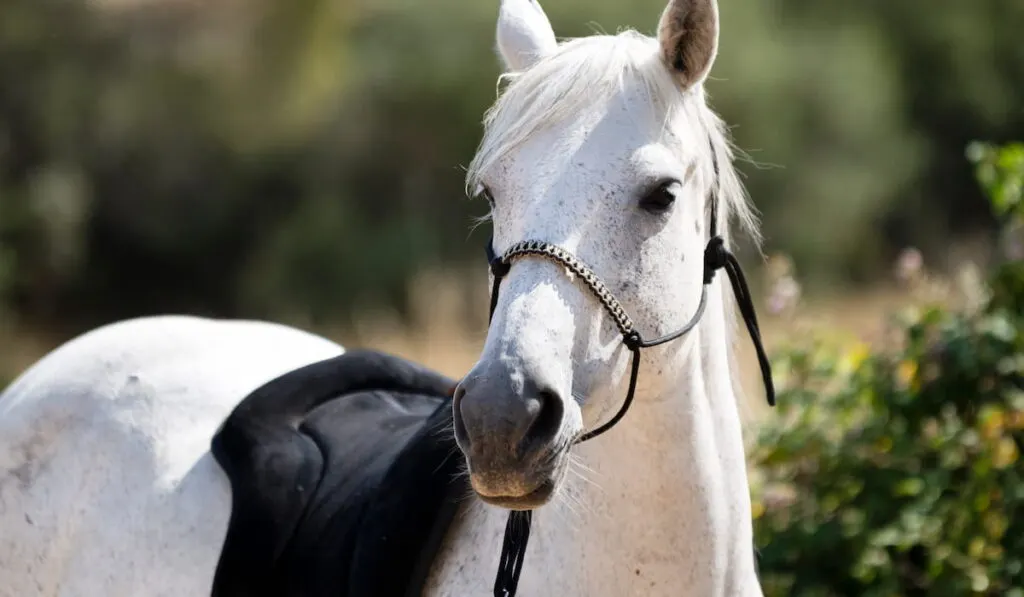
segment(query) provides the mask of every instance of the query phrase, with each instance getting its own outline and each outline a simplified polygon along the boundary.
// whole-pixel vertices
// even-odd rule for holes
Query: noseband
[[[769,362],[763,347],[753,302],[738,260],[728,249],[718,231],[716,198],[712,197],[709,222],[710,239],[705,249],[703,279],[699,304],[694,314],[688,322],[676,331],[651,340],[645,340],[621,304],[594,271],[564,248],[543,241],[529,240],[517,242],[499,256],[494,252],[493,238],[486,248],[487,256],[494,279],[491,294],[489,318],[493,318],[502,279],[508,274],[515,259],[526,256],[536,256],[550,260],[566,268],[586,285],[612,318],[623,338],[623,344],[632,353],[630,377],[626,397],[617,413],[606,423],[579,436],[574,443],[581,443],[605,433],[624,417],[633,400],[639,371],[641,349],[657,346],[682,337],[696,327],[706,308],[708,286],[713,282],[716,271],[724,268],[728,275],[742,316],[752,340],[758,359],[769,405],[775,406],[775,393]],[[510,512],[506,526],[502,551],[494,591],[494,597],[514,597],[520,577],[532,519],[532,510]]]

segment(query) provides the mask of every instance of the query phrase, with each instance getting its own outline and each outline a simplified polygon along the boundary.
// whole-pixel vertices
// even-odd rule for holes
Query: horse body
[[[226,478],[209,453],[209,438],[242,396],[281,373],[342,352],[340,347],[316,336],[270,324],[169,317],[134,320],[98,329],[65,345],[29,369],[0,398],[0,573],[0,596],[183,596],[208,594],[230,515],[231,497]],[[538,512],[523,580],[522,595],[748,595],[742,587],[755,587],[743,499],[747,492],[740,479],[723,479],[707,457],[706,451],[735,452],[734,431],[724,427],[719,438],[696,435],[697,421],[733,403],[728,391],[689,411],[676,396],[638,406],[605,441],[579,447],[582,469],[564,500]],[[485,594],[498,563],[506,510],[469,501],[448,535],[424,594],[433,597]],[[698,372],[687,378],[691,395],[711,396]]]
[[[341,353],[342,347],[316,336],[275,324],[252,322],[227,322],[188,317],[162,317],[133,320],[97,329],[64,345],[33,366],[0,395],[0,597],[185,596],[208,595],[231,509],[231,491],[226,478],[210,454],[210,438],[238,402],[259,385],[291,369]]]
[[[525,256],[505,274],[481,357],[451,397],[455,440],[465,458],[472,493],[449,530],[423,589],[424,597],[463,597],[490,594],[499,560],[508,508],[536,510],[519,594],[607,597],[758,597],[744,451],[731,356],[732,298],[720,282],[707,282],[707,306],[697,326],[680,340],[643,350],[634,405],[610,432],[578,446],[575,441],[617,412],[628,384],[630,355],[606,308],[557,262]],[[344,351],[322,338],[272,324],[214,322],[189,318],[151,318],[110,326],[77,339],[43,359],[0,396],[0,597],[30,595],[75,597],[192,596],[209,594],[231,513],[231,485],[208,451],[216,430],[241,400],[269,379]],[[468,181],[491,201],[495,248],[501,252],[527,239],[558,246],[590,265],[649,338],[672,332],[698,311],[709,239],[735,218],[757,235],[735,170],[723,123],[707,108],[702,86],[717,52],[718,16],[715,0],[670,0],[653,39],[630,32],[558,43],[536,0],[502,0],[497,38],[510,83],[491,111]]]

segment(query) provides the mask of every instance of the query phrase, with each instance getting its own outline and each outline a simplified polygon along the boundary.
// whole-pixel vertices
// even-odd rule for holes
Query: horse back
[[[132,320],[100,328],[60,346],[29,369],[0,395],[0,596],[99,595],[208,595],[230,512],[230,485],[209,452],[209,439],[239,400],[268,379],[299,366],[339,354],[342,348],[321,338],[273,324],[216,321],[189,317],[163,317]]]

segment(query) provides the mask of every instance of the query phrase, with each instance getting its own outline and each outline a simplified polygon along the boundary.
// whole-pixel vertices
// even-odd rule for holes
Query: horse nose
[[[474,375],[464,380],[456,391],[453,404],[456,441],[469,460],[471,468],[479,470],[500,469],[526,462],[548,453],[561,428],[565,410],[563,398],[552,386],[529,377],[524,378],[522,383],[513,384],[509,373],[493,371]]]

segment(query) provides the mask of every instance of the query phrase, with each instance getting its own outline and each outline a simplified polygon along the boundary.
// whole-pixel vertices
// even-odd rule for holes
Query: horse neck
[[[623,420],[605,435],[577,447],[585,469],[580,474],[589,480],[575,479],[568,501],[581,519],[576,532],[592,536],[578,538],[602,551],[607,544],[618,546],[621,555],[637,563],[637,573],[643,574],[641,561],[647,561],[656,576],[659,564],[666,566],[667,581],[690,578],[689,588],[677,584],[678,594],[759,595],[754,574],[750,503],[739,412],[731,378],[728,327],[719,284],[710,290],[708,308],[690,348],[678,351],[679,375],[668,396],[640,396]]]

